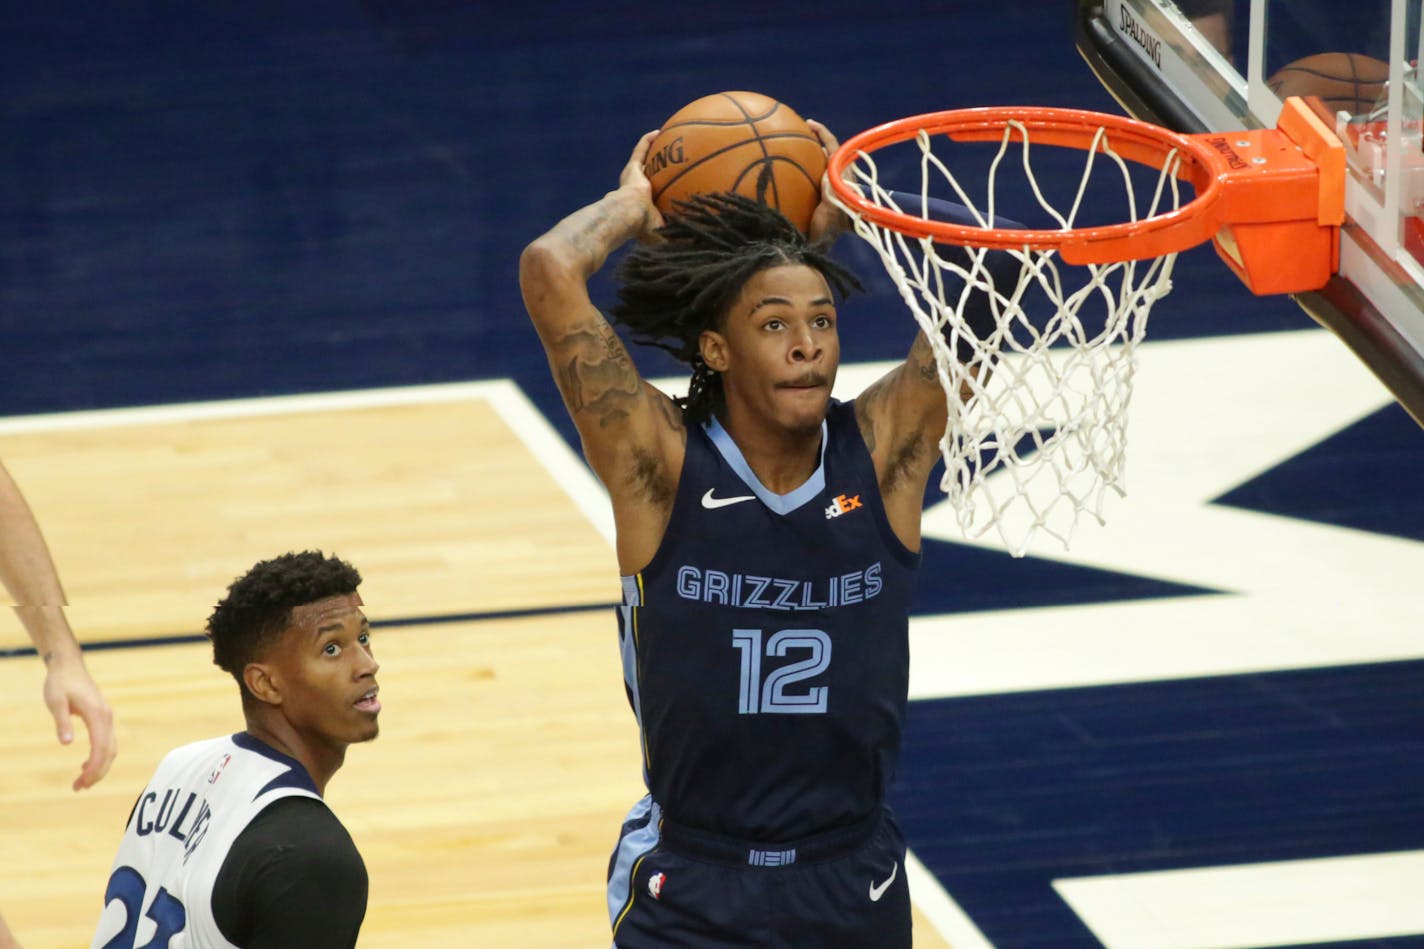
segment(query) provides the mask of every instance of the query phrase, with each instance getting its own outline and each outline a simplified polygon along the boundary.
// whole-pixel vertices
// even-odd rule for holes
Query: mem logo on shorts
[[[842,494],[837,496],[825,510],[825,515],[827,519],[835,518],[862,507],[862,503],[859,495],[849,496]]]
[[[797,853],[795,848],[777,851],[754,849],[748,851],[748,865],[754,866],[773,867],[788,866],[795,863],[797,859]]]

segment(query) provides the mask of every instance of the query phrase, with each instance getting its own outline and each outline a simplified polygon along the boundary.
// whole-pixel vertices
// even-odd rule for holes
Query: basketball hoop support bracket
[[[1339,228],[1344,218],[1345,153],[1342,144],[1301,99],[1294,97],[1287,100],[1276,129],[1188,135],[1210,147],[1219,158],[1217,175],[1223,191],[1214,211],[1220,227],[1212,239],[1219,256],[1253,293],[1260,295],[1299,293],[1322,288],[1339,267]]]

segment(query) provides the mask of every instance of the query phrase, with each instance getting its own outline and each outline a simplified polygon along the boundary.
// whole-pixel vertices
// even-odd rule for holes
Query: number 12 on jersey
[[[739,714],[821,714],[827,711],[828,686],[809,686],[803,691],[788,691],[788,687],[812,678],[826,671],[830,665],[832,649],[830,637],[824,631],[815,629],[787,629],[776,632],[767,639],[763,650],[763,631],[759,629],[733,629],[732,645],[740,654],[740,678],[738,708]],[[762,679],[762,657],[784,657],[791,651],[809,650],[808,657],[774,669]]]

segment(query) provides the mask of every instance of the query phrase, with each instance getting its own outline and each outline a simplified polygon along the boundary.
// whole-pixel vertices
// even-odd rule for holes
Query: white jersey
[[[243,732],[179,747],[164,757],[131,813],[104,896],[105,904],[91,949],[132,949],[135,945],[153,949],[201,949],[233,946],[220,934],[212,908],[214,883],[232,845],[249,823],[270,803],[288,796],[320,797],[304,767]]]

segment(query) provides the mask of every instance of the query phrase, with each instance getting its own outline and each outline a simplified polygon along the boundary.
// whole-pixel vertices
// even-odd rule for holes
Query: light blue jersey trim
[[[642,719],[636,698],[638,682],[637,677],[637,658],[633,610],[642,605],[636,576],[620,576],[623,597],[620,609],[623,619],[620,640],[620,647],[625,684],[635,697],[635,713]]]
[[[620,652],[625,683],[630,695],[640,734],[640,749],[646,742],[642,735],[643,728],[638,675],[638,661],[636,635],[636,609],[642,606],[638,576],[621,576],[623,600],[620,610],[622,621],[620,635]],[[645,785],[650,785],[646,759],[643,760],[643,777]]]
[[[661,809],[648,794],[636,803],[625,818],[625,824],[643,820],[644,824],[623,835],[616,847],[613,867],[609,877],[607,892],[610,922],[615,934],[620,918],[629,905],[634,872],[638,860],[656,847],[660,838]]]
[[[754,474],[739,448],[717,419],[713,418],[704,427],[711,441],[726,462],[763,504],[777,514],[789,514],[819,496],[825,487],[824,457],[828,442],[828,426],[824,419],[821,428],[821,438],[820,455],[817,468],[808,480],[799,487],[784,495],[775,494],[765,487]]]

